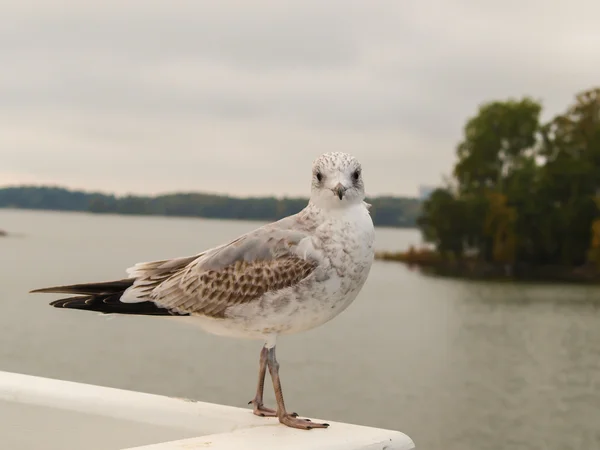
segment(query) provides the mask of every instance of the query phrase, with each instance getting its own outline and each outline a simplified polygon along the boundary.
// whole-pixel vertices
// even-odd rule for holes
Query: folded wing
[[[52,302],[53,306],[100,311],[105,313],[180,315],[203,315],[217,318],[224,317],[228,307],[258,300],[267,293],[281,290],[296,285],[311,275],[319,265],[319,253],[315,251],[307,234],[299,231],[268,228],[261,228],[230,243],[191,257],[142,263],[137,264],[128,270],[129,278],[112,282],[83,284],[40,289],[31,292],[47,292],[77,294],[82,296],[63,299]]]

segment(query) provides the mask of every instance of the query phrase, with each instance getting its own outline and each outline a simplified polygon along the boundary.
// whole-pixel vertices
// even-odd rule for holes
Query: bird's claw
[[[254,406],[253,413],[258,416],[261,417],[275,417],[277,416],[277,412],[273,409],[267,408],[261,403],[263,402],[257,402],[256,400],[252,400],[247,404],[254,404]]]
[[[300,429],[309,430],[316,428],[328,428],[330,424],[324,423],[319,423],[313,422],[309,419],[298,418],[297,415],[290,414],[286,414],[279,418],[279,422],[289,427]]]

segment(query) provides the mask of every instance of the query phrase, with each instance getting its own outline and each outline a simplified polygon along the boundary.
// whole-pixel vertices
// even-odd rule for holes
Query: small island
[[[577,94],[574,104],[547,123],[541,123],[542,104],[527,96],[519,100],[496,101],[483,104],[476,115],[467,121],[462,142],[457,145],[457,161],[445,186],[436,189],[424,203],[417,224],[428,247],[414,248],[399,253],[383,252],[376,255],[379,260],[399,261],[435,274],[473,278],[587,282],[600,282],[600,87]]]

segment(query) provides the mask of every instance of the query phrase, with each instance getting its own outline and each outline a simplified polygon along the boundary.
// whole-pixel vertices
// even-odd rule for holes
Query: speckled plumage
[[[354,299],[367,278],[373,259],[374,230],[365,202],[362,178],[353,181],[351,175],[362,168],[356,159],[344,153],[328,153],[314,160],[311,198],[307,207],[297,214],[259,228],[231,242],[193,256],[138,264],[127,270],[131,284],[116,299],[114,295],[109,300],[123,304],[151,303],[173,315],[186,315],[208,331],[220,335],[274,341],[277,335],[298,332],[320,325],[343,311]],[[75,290],[72,286],[37,290],[44,292],[90,293],[81,284]],[[344,199],[340,201],[331,190],[340,181],[347,184]],[[60,302],[59,306],[68,307],[79,298],[75,297]]]
[[[193,256],[138,264],[127,270],[129,278],[107,283],[95,283],[39,289],[34,292],[72,293],[81,295],[51,302],[55,306],[127,314],[166,314],[184,317],[177,320],[191,320],[210,333],[234,337],[264,340],[267,353],[261,353],[261,375],[264,380],[265,364],[269,364],[275,383],[279,383],[274,350],[277,337],[310,329],[329,321],[348,307],[357,296],[368,276],[374,257],[374,228],[365,199],[361,165],[355,158],[344,153],[327,153],[313,162],[310,202],[300,213],[259,228],[228,243]],[[310,427],[285,413],[283,398],[278,397],[279,419],[287,425],[305,429]],[[255,400],[255,414],[270,412],[262,406],[262,386],[259,381],[259,392]]]

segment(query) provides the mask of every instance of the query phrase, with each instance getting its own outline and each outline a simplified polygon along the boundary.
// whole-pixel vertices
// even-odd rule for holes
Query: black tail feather
[[[151,301],[146,301],[134,303],[125,303],[120,301],[121,297],[126,290],[133,285],[134,278],[108,282],[94,283],[52,287],[32,290],[31,293],[49,293],[80,294],[80,295],[63,298],[51,302],[50,305],[59,308],[66,308],[93,311],[110,314],[149,315],[184,315],[159,306]]]
[[[93,295],[115,293],[123,293],[125,290],[133,285],[134,279],[132,278],[114,281],[80,284],[64,286],[57,286],[32,290],[31,293],[61,293],[84,294]]]

